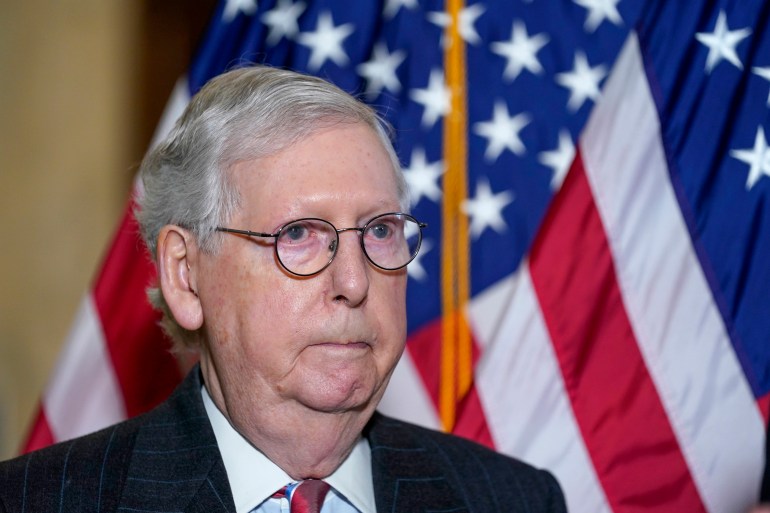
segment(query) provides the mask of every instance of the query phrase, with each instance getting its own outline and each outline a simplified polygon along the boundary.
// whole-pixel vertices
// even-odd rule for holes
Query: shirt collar
[[[355,507],[362,513],[376,513],[371,462],[371,450],[367,439],[360,436],[358,441],[349,455],[335,472],[324,480],[341,494]]]
[[[292,478],[241,435],[229,422],[214,403],[206,388],[202,385],[201,393],[206,412],[214,432],[227,474],[237,513],[248,513],[285,485],[293,482]],[[324,479],[332,487],[362,513],[376,513],[371,465],[371,451],[367,440],[361,436],[350,454],[336,471]]]

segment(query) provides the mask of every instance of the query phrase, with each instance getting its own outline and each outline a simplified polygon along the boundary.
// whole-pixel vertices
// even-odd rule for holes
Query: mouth
[[[323,347],[345,349],[364,349],[370,347],[368,343],[361,341],[352,341],[350,342],[326,342],[315,344],[314,345],[319,347]]]

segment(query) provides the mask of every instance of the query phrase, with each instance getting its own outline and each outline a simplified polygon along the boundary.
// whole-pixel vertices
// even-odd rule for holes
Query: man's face
[[[380,398],[405,344],[405,270],[386,272],[371,266],[361,249],[358,231],[340,233],[339,248],[333,263],[318,275],[302,278],[287,273],[275,258],[273,238],[257,239],[222,233],[223,243],[216,255],[200,254],[197,280],[208,347],[202,357],[216,374],[215,383],[206,383],[215,398],[223,400],[226,413],[238,428],[259,425],[258,415],[280,412],[283,406],[300,407],[326,412],[371,412]],[[238,163],[230,171],[230,176],[241,197],[240,209],[227,224],[231,228],[273,233],[288,222],[308,216],[328,220],[338,228],[359,227],[377,214],[399,210],[399,201],[390,159],[371,129],[361,124],[343,124],[318,132],[271,157]]]

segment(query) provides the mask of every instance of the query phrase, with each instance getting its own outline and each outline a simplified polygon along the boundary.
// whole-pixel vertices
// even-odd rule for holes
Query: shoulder
[[[167,449],[180,440],[182,435],[197,437],[204,431],[207,421],[200,396],[201,383],[196,368],[168,399],[149,412],[88,435],[67,441],[0,463],[0,513],[6,512],[73,511],[82,512],[115,510],[137,453],[152,453],[154,449]]]
[[[92,434],[64,442],[0,463],[0,511],[39,511],[58,510],[65,491],[69,502],[74,500],[82,511],[88,510],[87,504],[105,500],[102,509],[109,510],[109,502],[117,502],[117,497],[111,498],[124,481],[136,435],[139,419],[133,419],[107,428]]]
[[[414,465],[421,461],[428,472],[439,473],[462,489],[472,503],[483,503],[491,498],[498,504],[512,504],[522,503],[521,509],[528,511],[558,512],[566,510],[562,492],[557,481],[548,471],[536,468],[524,462],[500,453],[469,440],[376,414],[370,425],[369,438],[372,448],[373,460],[387,459],[395,462],[399,456],[377,453],[409,453],[408,464]],[[508,511],[519,511],[514,507],[510,507]]]
[[[478,467],[491,468],[524,475],[541,476],[547,472],[539,470],[526,463],[493,450],[470,440],[453,435],[422,427],[406,422],[381,415],[377,415],[373,420],[373,437],[376,442],[392,445],[411,445],[420,446],[429,452],[434,453],[447,462],[462,470],[466,467]]]

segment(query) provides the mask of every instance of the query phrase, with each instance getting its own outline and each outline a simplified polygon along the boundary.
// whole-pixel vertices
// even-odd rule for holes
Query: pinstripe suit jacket
[[[167,401],[151,412],[90,435],[44,449],[0,464],[0,512],[26,513],[55,512],[235,512],[234,505],[225,469],[201,399],[199,371],[195,369]],[[365,433],[371,445],[375,498],[378,512],[453,512],[565,512],[563,497],[557,483],[551,475],[462,439],[431,431],[375,414]]]

